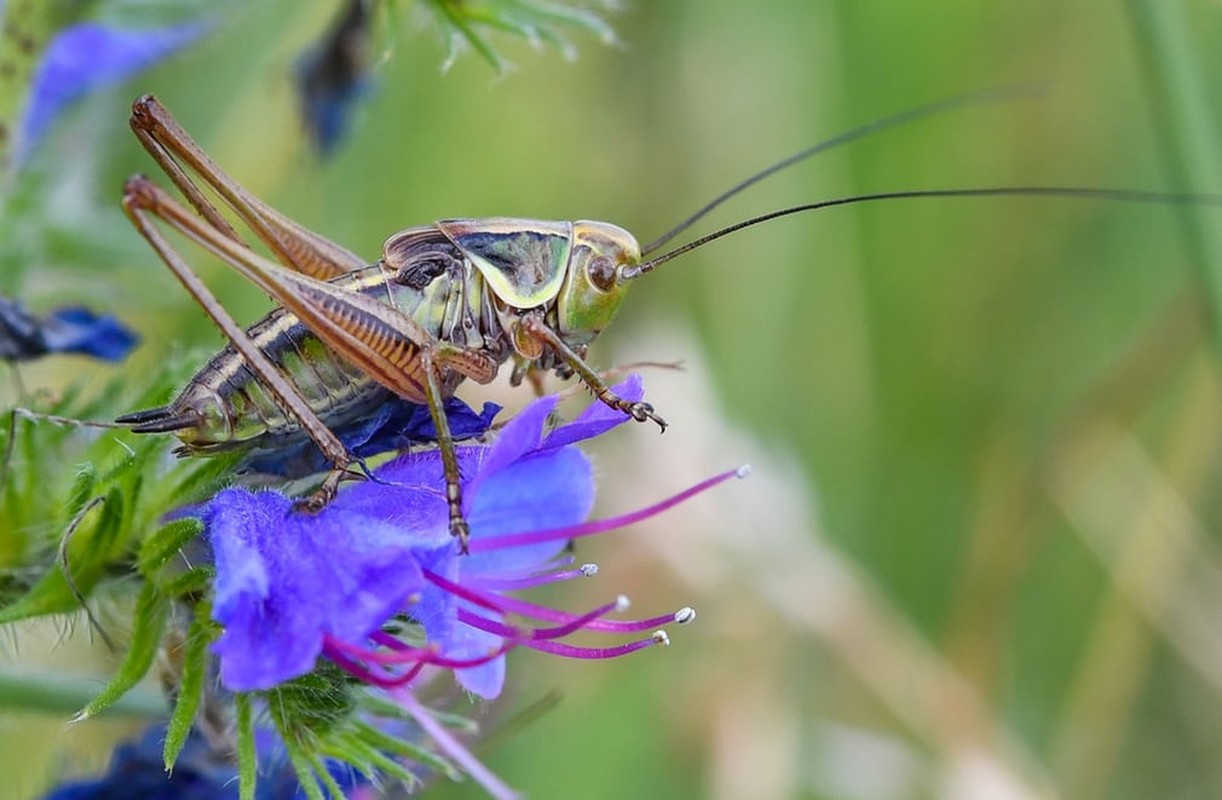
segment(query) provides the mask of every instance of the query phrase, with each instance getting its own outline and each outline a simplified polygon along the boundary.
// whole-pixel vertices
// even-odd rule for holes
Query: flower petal
[[[592,467],[586,456],[573,446],[532,455],[499,472],[487,476],[473,499],[469,516],[472,539],[554,529],[576,524],[586,519],[594,506],[595,490]],[[462,561],[463,575],[514,573],[544,565],[564,550],[566,543],[560,540],[520,547],[512,547],[474,553]]]
[[[332,508],[314,515],[294,512],[291,500],[270,491],[256,494],[232,488],[214,497],[204,514],[217,568],[213,617],[226,628],[213,647],[220,658],[222,682],[233,691],[265,689],[309,671],[321,651],[324,632],[347,641],[361,641],[401,607],[407,596],[422,589],[423,578],[401,531],[379,519]]]
[[[557,398],[553,396],[546,396],[533,401],[510,420],[500,432],[496,440],[488,450],[480,465],[479,474],[475,479],[469,496],[474,496],[478,489],[478,484],[485,478],[539,447],[544,425],[557,404]]]
[[[592,403],[573,421],[557,428],[544,438],[541,447],[546,448],[558,447],[598,436],[630,420],[630,416],[624,412],[597,401]],[[643,386],[641,376],[637,374],[631,374],[622,382],[612,387],[612,391],[622,399],[632,402],[638,402],[643,396]]]
[[[192,23],[140,30],[127,30],[90,22],[74,25],[59,32],[51,42],[38,67],[24,117],[16,158],[21,162],[48,131],[56,115],[73,100],[101,87],[115,84],[144,69],[194,41],[208,29],[208,24]]]
[[[115,317],[107,315],[99,315],[84,307],[69,307],[52,311],[44,321],[43,337],[49,352],[87,354],[102,360],[115,362],[122,360],[139,341],[138,337]]]
[[[502,692],[505,676],[505,657],[501,655],[479,666],[454,670],[456,679],[465,689],[487,700],[495,699]],[[460,628],[451,643],[451,648],[447,653],[453,657],[464,659],[476,659],[487,655],[502,647],[503,641],[499,636],[464,625]]]
[[[364,458],[395,450],[405,450],[414,444],[436,442],[436,430],[427,406],[406,401],[386,391],[385,398],[372,413],[349,424],[331,428],[352,455]],[[252,472],[292,478],[304,477],[326,471],[331,464],[313,442],[308,439],[292,446],[254,453],[242,461],[242,467]],[[453,439],[459,441],[480,437],[487,431],[501,407],[494,403],[485,403],[481,412],[477,412],[457,397],[446,400],[445,408]]]

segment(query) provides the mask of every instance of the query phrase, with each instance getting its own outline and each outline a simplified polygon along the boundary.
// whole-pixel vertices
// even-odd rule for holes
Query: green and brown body
[[[498,365],[515,355],[536,369],[567,368],[556,350],[525,335],[517,323],[525,311],[536,313],[552,330],[569,331],[562,339],[581,353],[612,317],[607,308],[580,302],[590,291],[587,262],[599,255],[594,249],[619,230],[599,223],[496,219],[451,221],[405,230],[388,239],[382,261],[327,281],[335,290],[362,295],[399,311],[434,340],[483,354]],[[206,363],[169,405],[121,417],[136,433],[172,432],[181,440],[178,455],[199,456],[237,451],[257,455],[298,445],[308,437],[299,420],[283,406],[234,347],[226,347]],[[335,432],[357,424],[397,396],[422,405],[428,401],[418,344],[403,342],[403,391],[393,391],[333,350],[296,315],[281,306],[247,329],[246,335],[294,386],[312,411]],[[449,369],[441,375],[442,394],[449,397],[465,376]],[[370,325],[357,315],[348,321],[353,328]],[[530,307],[507,304],[503,294]]]

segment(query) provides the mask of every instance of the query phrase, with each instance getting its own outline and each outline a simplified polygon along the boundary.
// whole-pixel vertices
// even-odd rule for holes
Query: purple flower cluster
[[[202,511],[216,566],[214,617],[225,629],[215,646],[223,685],[234,691],[266,689],[310,671],[321,655],[370,685],[390,689],[407,686],[429,666],[453,670],[462,687],[483,698],[495,698],[503,688],[506,652],[519,646],[575,658],[607,658],[667,641],[659,626],[694,619],[691,609],[641,620],[610,620],[606,616],[627,606],[622,597],[580,614],[540,606],[512,596],[510,592],[594,573],[592,566],[577,567],[566,551],[571,539],[618,527],[658,512],[737,473],[726,472],[657,505],[620,518],[585,523],[595,498],[592,464],[574,444],[620,425],[627,417],[596,402],[571,423],[548,431],[545,426],[557,402],[554,396],[533,402],[502,429],[493,444],[459,447],[470,533],[469,555],[462,555],[449,531],[441,461],[435,449],[401,456],[374,471],[374,479],[346,488],[325,510],[314,515],[295,512],[292,500],[276,493],[229,489],[217,495]],[[560,640],[579,630],[643,636],[606,648],[579,647]],[[641,397],[640,379],[631,378],[615,390],[629,400]]]
[[[143,800],[235,800],[239,799],[238,771],[231,758],[212,749],[201,734],[192,732],[172,771],[167,771],[163,755],[163,744],[166,734],[165,726],[158,725],[147,730],[137,739],[120,744],[113,753],[107,771],[99,777],[60,784],[45,795],[42,800],[120,800],[124,798],[139,798]],[[255,800],[284,800],[301,797],[304,793],[279,741],[264,735],[259,755],[260,780],[255,796]],[[324,766],[331,777],[345,792],[350,800],[371,795],[367,779],[349,766],[334,760],[327,760]]]

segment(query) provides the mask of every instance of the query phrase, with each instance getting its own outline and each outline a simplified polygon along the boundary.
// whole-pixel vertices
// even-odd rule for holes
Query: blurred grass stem
[[[1222,165],[1217,154],[1219,143],[1216,127],[1208,112],[1211,107],[1194,54],[1194,47],[1180,0],[1128,0],[1126,6],[1134,43],[1140,59],[1163,168],[1175,189],[1190,192],[1216,191],[1222,184]],[[1201,207],[1188,206],[1176,211],[1190,256],[1198,271],[1209,314],[1209,339],[1215,358],[1222,363],[1222,230],[1212,213]]]

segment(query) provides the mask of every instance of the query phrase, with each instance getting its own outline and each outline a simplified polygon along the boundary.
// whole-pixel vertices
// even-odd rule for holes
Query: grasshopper
[[[138,140],[195,209],[194,213],[149,179],[138,175],[126,181],[122,203],[131,222],[228,339],[229,345],[207,363],[168,406],[121,416],[115,421],[141,433],[172,433],[181,441],[177,454],[192,457],[238,450],[272,452],[308,438],[332,466],[318,489],[300,503],[307,510],[320,510],[335,494],[341,480],[363,466],[339,435],[392,402],[428,407],[443,465],[451,531],[464,551],[468,535],[455,444],[446,404],[462,380],[488,383],[511,358],[513,385],[528,377],[537,389],[543,372],[578,377],[600,401],[639,420],[667,426],[650,404],[618,398],[586,361],[587,349],[612,320],[632,281],[674,258],[731,233],[787,215],[853,203],[923,197],[1044,196],[1163,203],[1222,203],[1222,198],[1096,188],[1033,186],[915,190],[858,195],[790,207],[741,221],[650,259],[646,259],[721,203],[769,175],[820,152],[879,131],[953,109],[1008,99],[1026,90],[1010,88],[964,95],[883,118],[808,148],[737,184],[644,248],[627,230],[606,222],[500,218],[452,219],[402,230],[387,238],[380,258],[372,264],[261,202],[217,166],[155,98],[145,95],[134,102],[130,124]],[[236,323],[162,235],[157,221],[210,251],[272,297],[280,306],[245,331]],[[271,260],[251,249],[191,177],[192,173],[219,196],[271,252]]]

